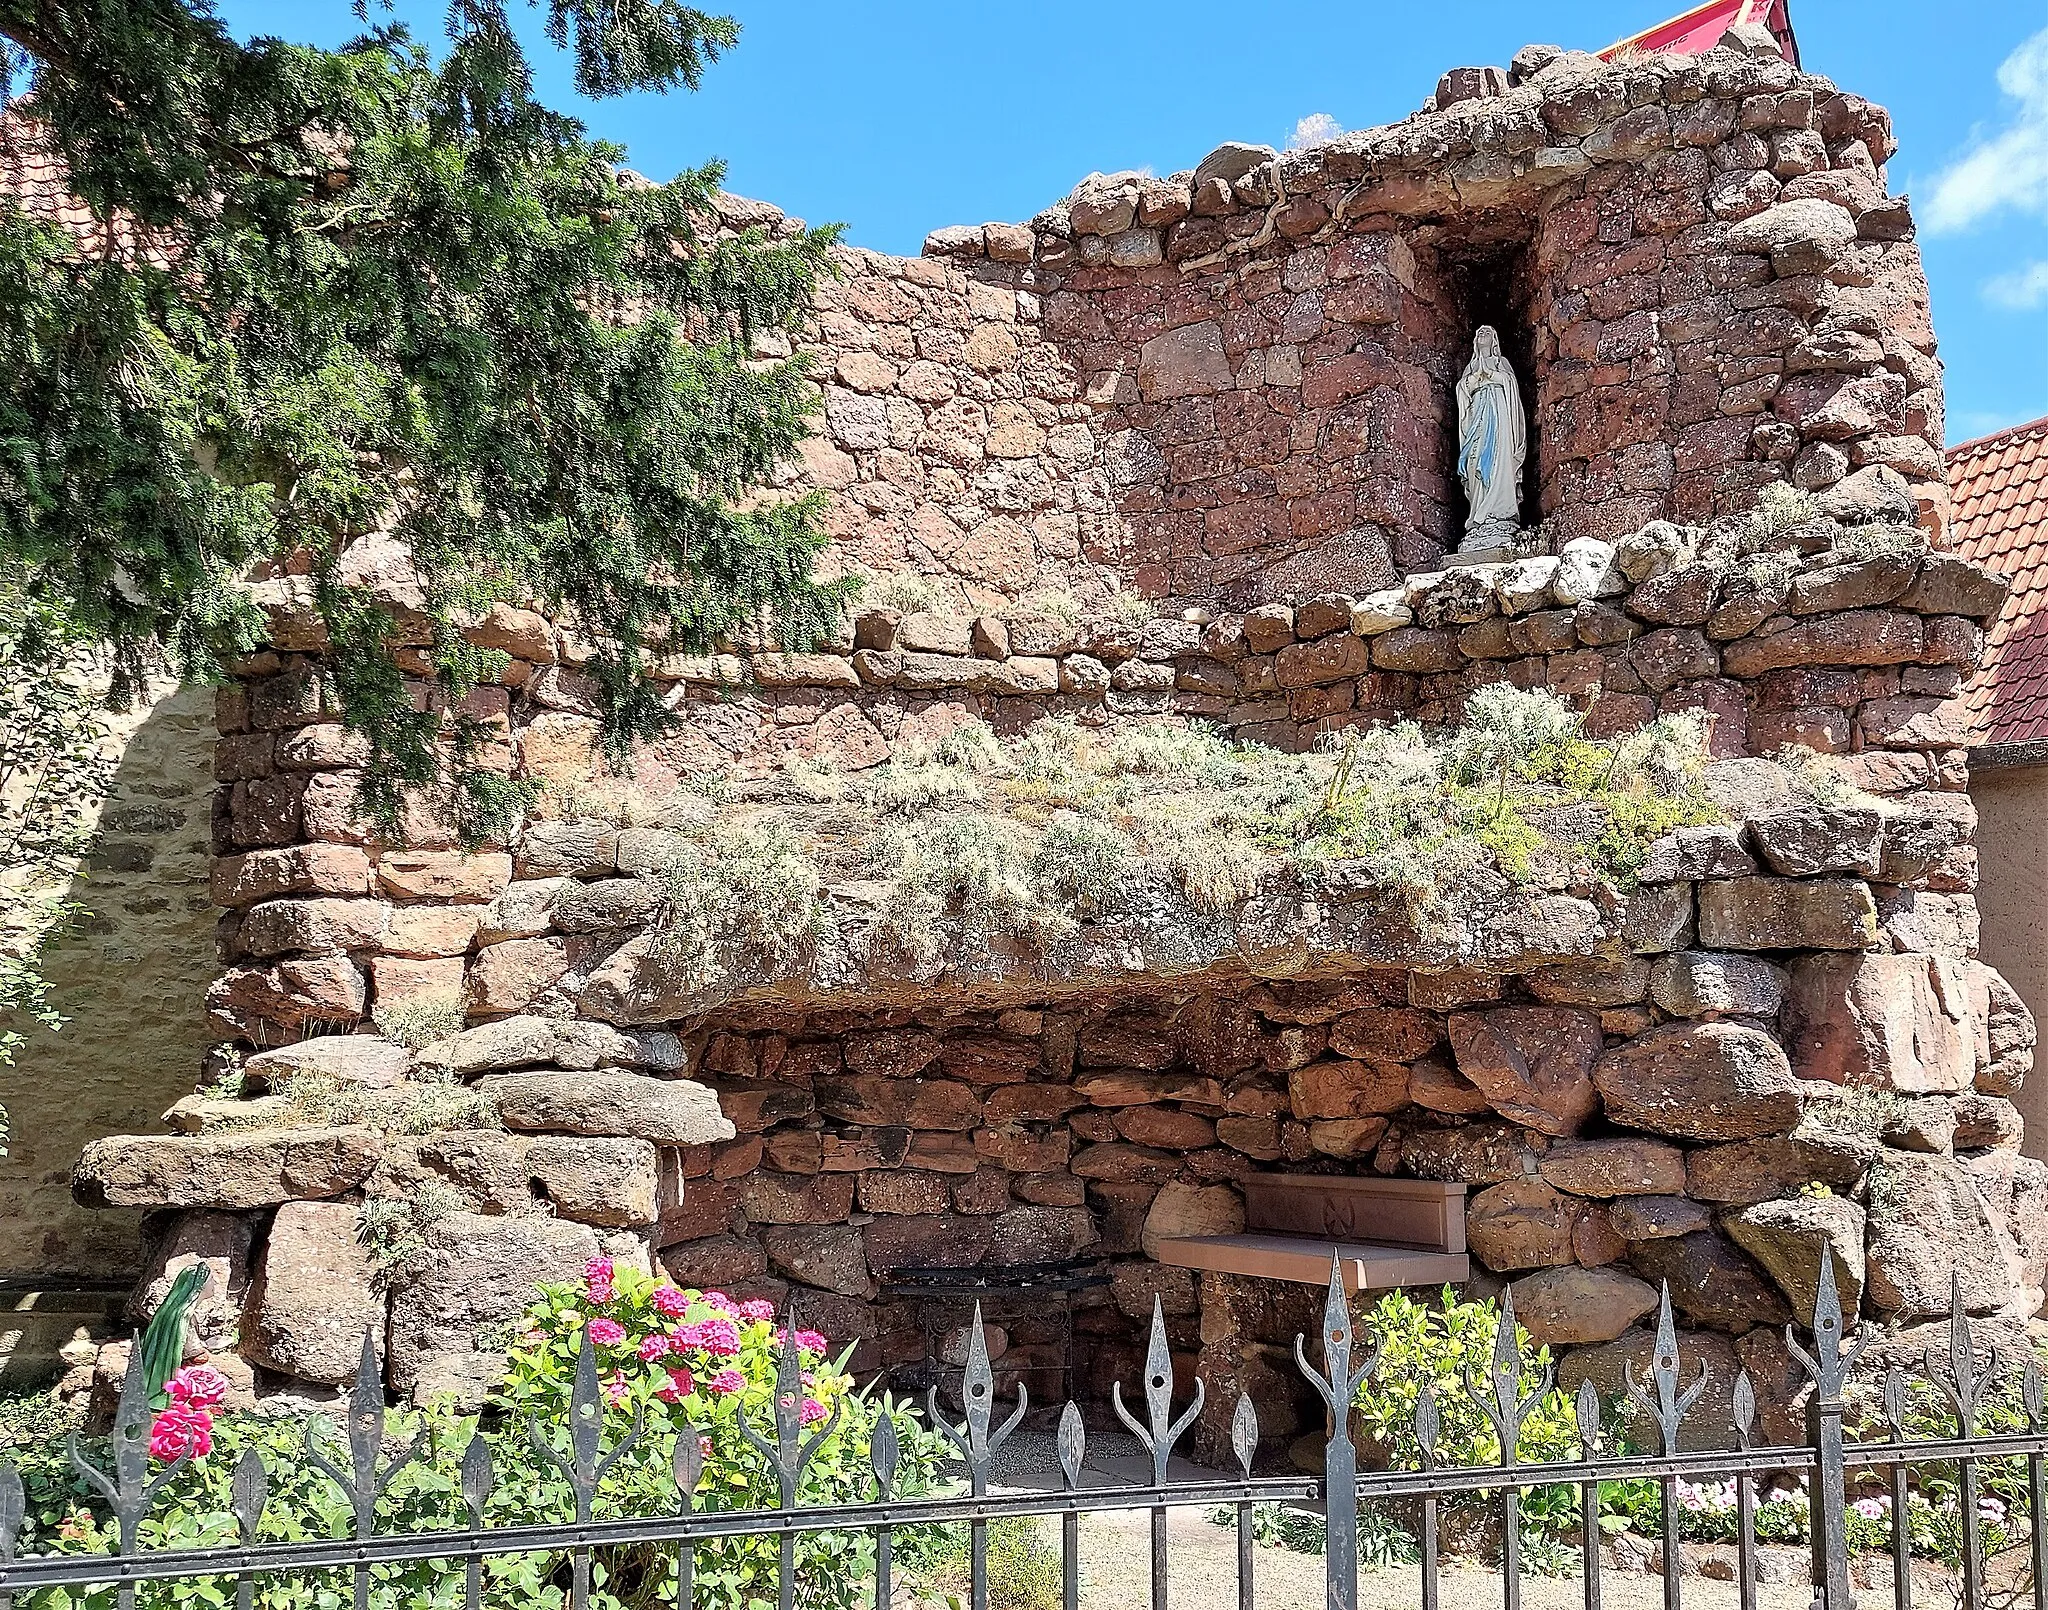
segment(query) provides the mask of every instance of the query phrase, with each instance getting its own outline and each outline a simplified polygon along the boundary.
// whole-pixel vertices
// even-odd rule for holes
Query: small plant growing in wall
[[[403,1197],[374,1197],[363,1202],[357,1213],[357,1240],[370,1257],[379,1285],[385,1285],[407,1273],[429,1250],[432,1228],[466,1206],[462,1195],[443,1181],[429,1178],[418,1181]]]
[[[418,1050],[461,1031],[466,1020],[464,1003],[458,995],[445,996],[425,996],[378,1002],[373,1009],[372,1019],[376,1027],[389,1039],[410,1050]]]

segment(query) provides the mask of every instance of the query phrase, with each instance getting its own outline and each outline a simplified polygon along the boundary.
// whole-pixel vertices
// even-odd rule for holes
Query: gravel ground
[[[1084,1515],[1080,1525],[1082,1610],[1145,1610],[1151,1604],[1149,1512],[1139,1510]],[[1210,1522],[1198,1510],[1181,1510],[1169,1514],[1170,1610],[1233,1610],[1237,1603],[1235,1532]],[[1255,1557],[1256,1610],[1325,1610],[1324,1561],[1319,1557],[1260,1546]],[[1496,1571],[1448,1563],[1438,1577],[1442,1610],[1501,1610],[1504,1583]],[[1414,1610],[1420,1602],[1420,1570],[1412,1566],[1363,1571],[1360,1580],[1360,1610]],[[1662,1610],[1663,1578],[1608,1571],[1601,1575],[1602,1610]],[[1580,1577],[1528,1577],[1521,1581],[1524,1610],[1582,1610],[1585,1589]],[[1689,1575],[1682,1579],[1682,1602],[1692,1610],[1739,1610],[1737,1584]],[[1758,1610],[1810,1610],[1812,1587],[1794,1582],[1758,1584]],[[1892,1598],[1889,1569],[1872,1559],[1857,1573],[1859,1596],[1866,1606],[1888,1604]],[[1935,1573],[1915,1572],[1916,1602],[1933,1605],[1950,1601]],[[944,1600],[919,1599],[918,1606],[939,1610]]]
[[[1150,1610],[1150,1515],[1142,1509],[1083,1514],[1080,1524],[1081,1610]],[[1235,1529],[1208,1521],[1206,1508],[1190,1507],[1169,1512],[1170,1610],[1235,1610],[1237,1601]],[[1325,1564],[1321,1557],[1261,1545],[1254,1556],[1256,1610],[1325,1610]],[[1052,1435],[1022,1431],[997,1451],[993,1470],[995,1490],[1063,1488]],[[1150,1459],[1136,1439],[1121,1432],[1090,1433],[1081,1480],[1082,1487],[1147,1483]],[[1438,1575],[1442,1610],[1502,1610],[1503,1578],[1481,1566],[1447,1562]],[[1359,1610],[1414,1610],[1420,1603],[1420,1568],[1411,1566],[1363,1571],[1360,1580]],[[1625,1573],[1609,1568],[1600,1577],[1603,1610],[1662,1610],[1663,1577]],[[1584,1580],[1576,1576],[1524,1576],[1520,1587],[1524,1610],[1583,1610]],[[1740,1610],[1737,1584],[1689,1574],[1681,1580],[1686,1610]],[[1855,1584],[1864,1606],[1889,1605],[1892,1595],[1889,1561],[1876,1556],[1856,1561]],[[1757,1610],[1810,1610],[1811,1586],[1795,1580],[1757,1584]],[[1914,1571],[1915,1604],[1953,1604],[1954,1595],[1948,1575],[1924,1561]],[[1170,1481],[1212,1480],[1220,1474],[1174,1460],[1169,1468]],[[904,1596],[898,1603],[921,1610],[944,1610],[945,1598]],[[1803,1576],[1804,1560],[1791,1560],[1791,1576]],[[1057,1541],[1057,1521],[1046,1520],[1047,1537]]]

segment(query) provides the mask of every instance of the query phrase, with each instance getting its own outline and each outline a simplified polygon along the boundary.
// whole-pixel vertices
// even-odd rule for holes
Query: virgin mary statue
[[[1457,385],[1459,449],[1457,469],[1468,500],[1466,531],[1498,522],[1517,524],[1521,472],[1526,448],[1526,420],[1514,373],[1502,353],[1494,327],[1483,325],[1475,331],[1472,356]]]

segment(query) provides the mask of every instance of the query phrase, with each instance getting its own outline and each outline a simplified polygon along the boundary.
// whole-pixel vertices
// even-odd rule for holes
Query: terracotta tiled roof
[[[145,245],[151,260],[161,264],[170,259],[131,218],[117,217],[109,223],[101,220],[69,190],[63,157],[51,144],[46,127],[21,102],[0,113],[0,204],[12,203],[32,218],[55,224],[78,240],[80,257],[128,259]]]
[[[2016,743],[2048,740],[2048,417],[1952,448],[1947,455],[1953,503],[1952,529],[1955,551],[2009,577],[2012,593],[1990,633],[1986,663],[1969,684],[1965,694],[1977,743]]]

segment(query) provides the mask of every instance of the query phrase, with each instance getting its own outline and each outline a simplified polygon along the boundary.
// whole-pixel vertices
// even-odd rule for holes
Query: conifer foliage
[[[337,51],[232,35],[203,0],[0,0],[12,137],[40,140],[57,154],[96,226],[83,231],[0,205],[0,569],[109,651],[117,697],[154,671],[210,680],[261,641],[266,620],[244,584],[252,576],[303,575],[331,646],[328,695],[373,747],[362,803],[393,825],[410,790],[437,792],[471,838],[501,830],[526,799],[461,701],[503,663],[462,634],[494,600],[531,603],[581,625],[614,751],[662,730],[667,715],[647,676],[651,659],[759,626],[798,644],[831,623],[840,594],[810,574],[821,536],[816,502],[760,490],[802,438],[812,398],[801,358],[762,358],[756,337],[801,319],[835,231],[774,238],[715,230],[716,163],[655,185],[620,167],[624,154],[534,98],[528,60],[500,0],[450,0],[445,44],[385,20]],[[548,40],[574,57],[576,88],[590,97],[689,88],[738,35],[735,23],[662,0],[541,0]],[[407,548],[424,598],[392,614],[389,555]],[[423,654],[438,684],[431,709],[409,699],[400,660]]]

